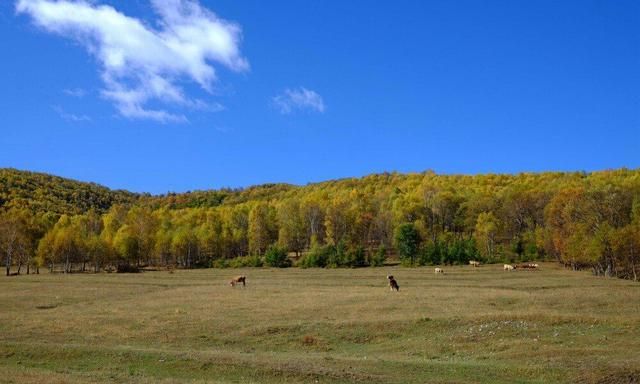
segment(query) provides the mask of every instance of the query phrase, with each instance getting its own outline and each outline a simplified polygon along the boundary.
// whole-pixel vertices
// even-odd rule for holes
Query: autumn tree
[[[186,268],[192,268],[198,258],[198,239],[193,227],[189,225],[182,225],[175,230],[171,245],[172,252],[179,257],[179,263]]]
[[[124,224],[118,229],[112,242],[114,250],[117,252],[118,258],[117,266],[119,271],[130,271],[139,267],[140,255],[140,242],[135,232],[128,224]]]
[[[22,209],[11,209],[5,212],[0,212],[0,250],[4,254],[6,273],[9,277],[12,264],[17,260],[19,274],[21,265],[25,263],[31,257],[32,249],[32,240],[30,239],[29,224],[31,217],[29,211]]]
[[[73,264],[79,262],[83,256],[83,243],[80,236],[80,229],[78,226],[78,220],[74,220],[70,217],[66,215],[62,215],[58,221],[39,243],[37,253],[39,258],[43,264],[47,262],[50,266],[50,270],[53,270],[55,264],[59,263],[63,264],[63,273],[71,273]]]
[[[278,208],[278,219],[279,227],[278,242],[281,247],[294,252],[298,255],[304,250],[308,243],[307,237],[309,232],[308,223],[303,214],[300,204],[298,200],[291,199],[283,202]]]
[[[261,255],[266,251],[267,247],[275,242],[277,238],[277,228],[275,224],[275,210],[266,203],[258,203],[250,209],[248,220],[248,232],[249,250],[251,254]]]
[[[137,245],[136,260],[136,265],[140,266],[144,262],[149,262],[154,250],[155,244],[155,235],[158,224],[157,220],[150,209],[146,207],[133,207],[128,212],[125,219],[125,224],[127,227],[128,234],[134,238]]]
[[[476,242],[478,245],[481,255],[488,260],[492,260],[494,258],[496,250],[496,244],[499,225],[498,221],[492,212],[483,212],[477,217],[474,235]]]
[[[213,260],[223,258],[225,253],[225,247],[223,235],[223,225],[222,218],[216,210],[208,210],[205,215],[204,221],[196,230],[196,236],[198,240],[201,255],[205,257],[209,260]]]
[[[305,226],[307,229],[307,242],[306,247],[310,249],[316,244],[324,243],[324,236],[325,232],[324,227],[324,212],[317,197],[311,195],[302,200],[300,209],[305,221]]]
[[[326,239],[327,244],[336,245],[347,238],[350,223],[349,210],[349,204],[347,200],[342,197],[335,197],[330,203],[326,209],[325,219]]]
[[[68,272],[77,264],[91,263],[96,271],[108,264],[139,267],[148,264],[178,264],[187,267],[227,264],[227,259],[251,255],[260,261],[268,248],[277,243],[278,250],[297,252],[301,259],[300,265],[341,267],[374,263],[378,249],[391,256],[399,253],[406,264],[461,263],[478,252],[489,261],[529,260],[552,257],[567,266],[592,269],[595,273],[637,279],[638,247],[638,214],[640,207],[640,170],[619,169],[599,172],[560,172],[472,175],[438,175],[431,171],[410,174],[386,173],[299,186],[272,184],[243,188],[176,193],[154,196],[114,191],[39,174],[0,171],[0,249],[6,268],[44,264],[63,265]]]

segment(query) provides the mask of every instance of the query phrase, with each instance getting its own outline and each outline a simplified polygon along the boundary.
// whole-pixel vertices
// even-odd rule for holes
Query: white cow
[[[437,268],[439,267],[435,268],[435,274],[444,274],[444,270],[441,268]]]
[[[506,271],[511,271],[515,270],[515,267],[512,265],[508,264],[504,264],[503,269]]]

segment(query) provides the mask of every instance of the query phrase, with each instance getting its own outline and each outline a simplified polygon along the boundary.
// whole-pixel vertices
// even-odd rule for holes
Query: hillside
[[[516,262],[534,260],[556,260],[577,269],[590,268],[597,274],[638,279],[640,263],[640,170],[619,169],[595,172],[558,172],[470,175],[439,175],[431,171],[410,174],[386,173],[297,186],[285,184],[268,184],[241,189],[226,189],[151,196],[111,190],[102,186],[36,173],[7,170],[0,171],[0,237],[2,233],[2,212],[14,208],[28,208],[4,215],[5,228],[22,228],[25,243],[21,262],[40,265],[65,263],[65,269],[72,269],[74,264],[93,262],[97,271],[107,266],[174,265],[183,267],[243,265],[286,264],[286,254],[305,256],[295,262],[301,267],[351,267],[382,264],[387,254],[397,255],[406,265],[463,264],[473,259],[489,262]]]
[[[47,213],[75,215],[85,213],[93,208],[102,214],[115,204],[133,205],[137,204],[155,207],[167,207],[171,209],[214,207],[224,204],[233,205],[253,201],[267,201],[279,198],[289,191],[300,187],[287,184],[267,184],[242,188],[227,188],[215,190],[190,191],[182,193],[170,193],[159,195],[139,194],[123,190],[113,190],[92,182],[83,182],[44,173],[26,171],[9,168],[0,168],[0,209],[26,208],[35,213]]]
[[[85,213],[92,208],[100,212],[105,212],[114,204],[133,204],[139,199],[139,195],[126,191],[110,189],[97,184],[77,181],[47,174],[4,168],[0,170],[0,208],[8,209],[14,207],[26,208],[36,213],[77,214]]]

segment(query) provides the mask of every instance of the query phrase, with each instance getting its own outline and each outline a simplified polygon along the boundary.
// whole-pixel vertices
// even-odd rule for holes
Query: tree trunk
[[[8,251],[6,257],[6,276],[10,276],[11,258],[11,253],[12,252]]]
[[[631,267],[634,281],[638,281],[637,276],[637,274],[635,262],[635,255],[632,249],[631,260]]]
[[[614,274],[614,268],[613,262],[611,258],[607,257],[606,262],[606,268],[604,273],[606,277],[612,277]]]

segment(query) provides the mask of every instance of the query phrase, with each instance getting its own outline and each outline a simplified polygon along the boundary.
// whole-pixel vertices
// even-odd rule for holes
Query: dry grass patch
[[[432,268],[298,269],[185,270],[149,272],[129,275],[111,274],[63,276],[43,274],[0,280],[0,369],[7,373],[0,382],[33,382],[50,377],[50,382],[195,383],[200,382],[243,383],[316,382],[324,383],[371,382],[400,383],[480,383],[617,382],[612,380],[636,379],[636,372],[623,367],[640,367],[640,285],[631,282],[593,277],[588,274],[567,271],[550,264],[534,272],[505,273],[498,266],[448,267],[446,276],[434,276]],[[228,287],[227,281],[236,273],[248,276],[248,287]],[[389,292],[386,279],[387,274],[395,275],[401,287],[400,292]]]

